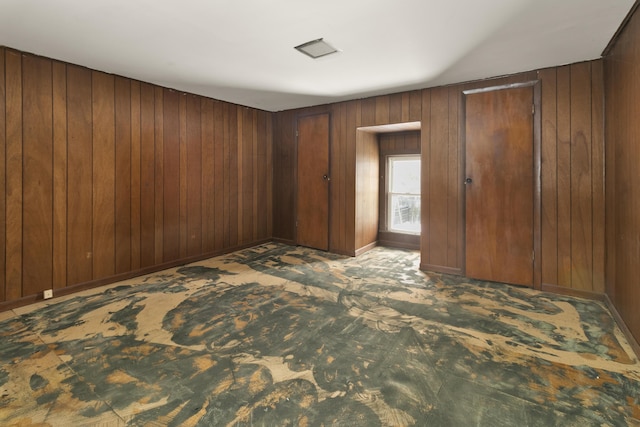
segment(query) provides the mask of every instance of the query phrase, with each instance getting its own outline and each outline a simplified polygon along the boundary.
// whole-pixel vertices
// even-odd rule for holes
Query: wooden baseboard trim
[[[621,330],[628,342],[636,357],[640,359],[640,344],[633,335],[629,329],[611,300],[608,295],[604,294],[604,302],[607,307],[611,313],[616,323]]]
[[[576,297],[604,302],[605,294],[589,291],[576,289],[572,288],[568,288],[556,285],[541,283],[541,291],[547,292],[574,297]]]
[[[221,250],[214,251],[206,253],[139,269],[134,271],[119,274],[100,279],[88,281],[63,288],[53,289],[53,294],[54,298],[73,294],[82,291],[95,288],[106,285],[140,276],[183,265],[245,249],[255,246],[273,241],[273,239],[264,239],[262,240]],[[31,295],[15,300],[0,303],[0,312],[5,311],[24,306],[45,300],[39,293],[35,295]]]
[[[355,252],[355,256],[358,256],[372,249],[378,245],[378,243],[379,242],[375,241],[371,243],[356,250]]]
[[[381,246],[395,248],[413,250],[420,250],[420,244],[415,245],[409,244],[403,242],[388,240],[379,240],[377,245]]]
[[[461,268],[455,268],[421,263],[420,266],[420,270],[425,271],[430,271],[440,273],[456,275],[461,276],[463,275]]]
[[[280,243],[285,244],[291,246],[296,246],[295,240],[276,238],[274,238],[270,240],[276,243]]]

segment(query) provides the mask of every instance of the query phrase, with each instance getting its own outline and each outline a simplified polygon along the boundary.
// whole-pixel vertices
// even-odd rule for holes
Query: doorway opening
[[[420,184],[421,180],[420,169],[420,121],[395,124],[357,128],[356,150],[356,254],[364,252],[377,244],[387,246],[420,250]]]

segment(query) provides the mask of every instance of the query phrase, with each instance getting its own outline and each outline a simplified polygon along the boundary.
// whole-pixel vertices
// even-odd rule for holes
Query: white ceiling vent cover
[[[315,40],[304,43],[295,47],[297,50],[314,59],[329,55],[339,51],[324,41],[321,37],[320,39]]]

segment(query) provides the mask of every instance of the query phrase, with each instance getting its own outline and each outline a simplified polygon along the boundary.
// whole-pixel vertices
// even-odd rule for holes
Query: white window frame
[[[411,231],[393,228],[393,205],[392,200],[394,195],[405,196],[417,196],[420,201],[421,190],[417,193],[396,193],[392,191],[393,185],[393,164],[395,160],[415,160],[420,161],[421,157],[419,154],[409,154],[407,155],[391,155],[387,156],[387,168],[386,209],[387,214],[386,223],[387,231],[395,233],[413,235],[420,235],[422,231]]]

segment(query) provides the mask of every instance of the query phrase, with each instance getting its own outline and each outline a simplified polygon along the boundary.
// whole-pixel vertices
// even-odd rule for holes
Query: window
[[[420,212],[420,156],[408,156],[389,156],[387,166],[388,185],[387,194],[387,230],[393,232],[411,234],[420,234],[421,217]]]

